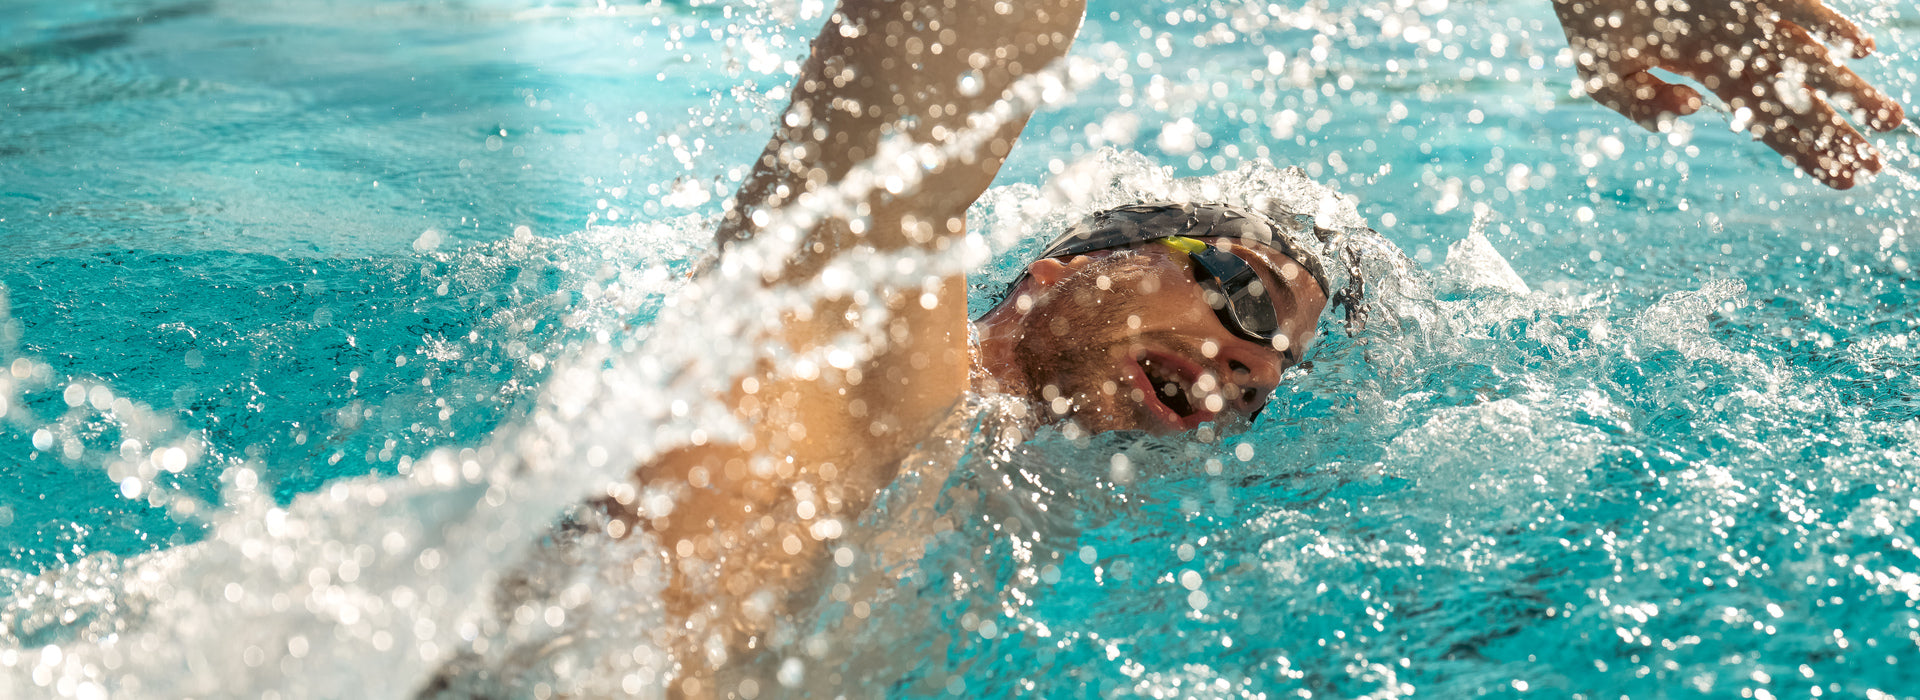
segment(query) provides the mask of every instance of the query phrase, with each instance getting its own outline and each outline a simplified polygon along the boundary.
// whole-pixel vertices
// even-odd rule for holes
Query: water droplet
[[[804,681],[804,666],[800,659],[789,657],[782,662],[776,674],[776,680],[783,686],[789,688],[796,688]]]
[[[413,251],[424,253],[436,250],[442,244],[443,234],[440,230],[430,228],[421,233],[412,244]]]

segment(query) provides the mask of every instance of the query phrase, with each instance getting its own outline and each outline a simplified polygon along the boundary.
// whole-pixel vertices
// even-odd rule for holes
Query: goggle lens
[[[1278,332],[1279,320],[1270,292],[1249,263],[1240,257],[1196,239],[1176,236],[1161,239],[1167,246],[1187,255],[1194,263],[1196,279],[1208,294],[1208,301],[1227,329],[1244,338],[1259,343],[1269,343]]]

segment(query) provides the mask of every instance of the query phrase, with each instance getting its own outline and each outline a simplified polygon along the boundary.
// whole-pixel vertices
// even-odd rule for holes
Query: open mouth
[[[1198,369],[1188,363],[1172,358],[1150,353],[1137,360],[1152,395],[1148,404],[1157,403],[1166,408],[1172,415],[1164,416],[1173,422],[1189,428],[1212,417],[1213,412],[1204,410],[1195,399],[1192,389],[1197,379]]]
[[[1184,419],[1195,412],[1186,389],[1186,384],[1175,371],[1150,357],[1141,359],[1140,363],[1149,383],[1153,387],[1156,398]]]

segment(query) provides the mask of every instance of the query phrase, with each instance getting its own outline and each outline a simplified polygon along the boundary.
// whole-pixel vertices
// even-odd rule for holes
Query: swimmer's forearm
[[[1018,79],[1040,70],[1064,54],[1079,29],[1085,0],[948,0],[932,2],[845,0],[825,27],[794,87],[794,100],[715,236],[722,245],[751,236],[756,227],[753,212],[783,206],[819,189],[839,182],[857,165],[872,157],[887,134],[903,133],[922,144],[944,144],[967,127],[970,119],[991,109]],[[828,251],[856,242],[890,250],[962,234],[959,218],[993,179],[1027,119],[1023,113],[998,127],[978,145],[935,167],[919,186],[895,195],[880,189],[867,198],[869,230],[853,235],[845,221],[829,221],[816,228],[812,236]],[[910,216],[920,232],[906,232],[900,222]],[[794,274],[809,274],[805,265]]]
[[[862,333],[861,316],[879,311],[887,319],[871,357],[850,367],[814,366],[807,373],[764,371],[739,381],[725,399],[752,436],[741,442],[683,447],[637,469],[641,482],[681,493],[668,514],[614,507],[624,522],[654,534],[666,550],[674,577],[663,598],[680,633],[676,655],[685,668],[673,692],[691,696],[720,695],[711,673],[731,656],[767,647],[765,632],[786,614],[787,597],[810,579],[841,526],[850,525],[898,465],[964,392],[968,382],[964,278],[949,275],[901,288],[880,290],[872,302],[857,306],[848,298],[815,300],[810,312],[789,316],[772,338],[744,338],[806,352],[844,335]],[[795,87],[793,103],[715,235],[722,252],[780,217],[777,209],[839,184],[894,132],[925,144],[944,145],[977,114],[990,110],[1014,82],[1064,55],[1079,26],[1085,0],[845,0],[823,31]],[[808,230],[799,254],[770,284],[802,283],[828,258],[851,247],[941,249],[964,233],[964,212],[991,182],[1027,119],[1022,113],[997,125],[976,145],[929,169],[918,186],[856,195],[858,229],[843,208]]]

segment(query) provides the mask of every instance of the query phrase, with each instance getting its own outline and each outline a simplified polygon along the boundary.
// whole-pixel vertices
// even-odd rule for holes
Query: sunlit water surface
[[[1383,315],[1357,336],[1332,333],[1248,433],[1204,440],[1043,433],[1025,445],[978,446],[956,464],[911,469],[846,537],[848,553],[778,651],[743,667],[736,692],[836,687],[861,696],[1446,697],[1473,696],[1914,697],[1920,685],[1920,463],[1913,370],[1920,365],[1920,284],[1912,265],[1916,132],[1877,136],[1890,172],[1848,193],[1825,191],[1706,112],[1681,134],[1651,135],[1567,91],[1573,76],[1546,2],[1095,3],[1067,75],[970,223],[994,257],[980,279],[1006,281],[1035,242],[1096,203],[1219,169],[1294,165],[1340,192],[1406,256]],[[488,606],[495,580],[525,568],[570,506],[697,426],[725,430],[702,397],[748,356],[730,340],[776,304],[736,283],[684,288],[717,212],[762,144],[823,10],[818,1],[601,5],[515,2],[21,2],[0,20],[0,415],[0,694],[9,697],[402,697],[458,651],[493,664],[502,696],[655,694],[671,665],[654,635],[660,574],[640,543],[581,545],[534,569],[543,594],[503,619]],[[1920,74],[1920,12],[1898,0],[1837,2],[1880,38],[1881,54],[1855,66],[1911,107]]]

